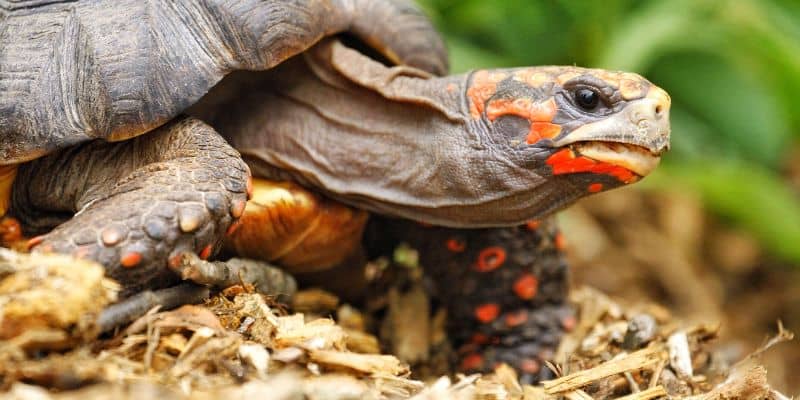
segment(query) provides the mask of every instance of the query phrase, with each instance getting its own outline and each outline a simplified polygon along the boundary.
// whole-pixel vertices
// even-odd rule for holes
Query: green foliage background
[[[800,194],[790,188],[781,174],[781,169],[800,142],[800,0],[784,0],[419,0],[446,36],[451,54],[453,73],[476,68],[555,64],[568,64],[639,72],[669,92],[672,98],[672,150],[657,173],[645,180],[645,184],[658,187],[682,187],[698,192],[713,211],[754,233],[775,254],[800,266]]]

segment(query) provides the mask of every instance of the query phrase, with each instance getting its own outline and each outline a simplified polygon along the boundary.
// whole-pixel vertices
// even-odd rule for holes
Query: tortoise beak
[[[657,166],[661,155],[669,149],[670,130],[669,111],[671,102],[669,96],[663,89],[652,85],[646,96],[628,103],[623,109],[605,119],[579,127],[553,143],[557,148],[573,144],[580,153],[587,157],[627,168],[641,176],[645,176]]]

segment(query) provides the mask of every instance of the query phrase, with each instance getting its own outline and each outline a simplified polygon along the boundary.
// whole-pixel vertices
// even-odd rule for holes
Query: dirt
[[[560,377],[534,386],[519,386],[514,371],[502,364],[492,374],[463,376],[450,370],[451,350],[444,327],[447,315],[431,307],[424,289],[413,283],[421,271],[408,271],[403,284],[373,295],[361,309],[345,303],[333,294],[318,289],[302,288],[289,306],[254,292],[252,287],[233,286],[200,305],[191,305],[168,311],[155,310],[113,333],[99,334],[96,322],[105,305],[114,301],[118,286],[103,277],[101,266],[61,256],[29,256],[8,251],[0,252],[0,388],[5,398],[210,398],[256,396],[279,399],[412,398],[606,399],[693,398],[783,398],[773,389],[797,393],[794,367],[800,359],[800,352],[789,331],[798,329],[798,281],[795,270],[778,266],[754,239],[708,215],[698,200],[682,194],[619,190],[583,202],[562,215],[565,234],[575,246],[568,247],[574,272],[571,300],[580,316],[575,327],[564,339],[550,366]],[[392,268],[395,260],[374,260],[368,268]],[[396,254],[407,257],[414,249],[404,249]],[[784,320],[786,331],[776,321]]]

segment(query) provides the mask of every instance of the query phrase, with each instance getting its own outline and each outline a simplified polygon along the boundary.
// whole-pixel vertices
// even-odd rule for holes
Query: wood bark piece
[[[69,331],[68,336],[74,338],[93,338],[96,333],[96,319],[104,307],[115,300],[119,289],[118,285],[104,276],[104,268],[96,263],[62,255],[44,254],[24,254],[5,249],[0,249],[0,340],[9,339],[31,330],[47,330],[52,329]],[[47,348],[55,348],[69,343],[51,342],[46,347],[44,343],[37,343]],[[37,345],[34,340],[30,345]]]
[[[415,285],[407,292],[401,293],[393,289],[389,294],[389,315],[387,323],[389,324],[389,337],[391,345],[391,352],[404,361],[412,364],[428,360],[430,344],[430,303],[424,289],[419,285]]]
[[[278,318],[278,326],[274,341],[275,346],[279,348],[295,346],[305,348],[318,350],[325,349],[345,349],[345,335],[344,330],[329,319],[318,319],[305,323],[303,314],[295,314],[291,316]]]
[[[668,355],[661,346],[655,346],[654,347],[643,349],[604,363],[590,369],[579,371],[563,377],[542,382],[546,392],[549,394],[553,394],[567,391],[577,389],[597,380],[609,377],[613,375],[628,371],[641,369],[667,359]]]
[[[642,391],[618,398],[617,400],[647,400],[657,398],[668,394],[665,389],[661,386],[657,386]]]
[[[339,369],[344,368],[367,374],[388,373],[386,374],[397,375],[408,373],[408,366],[401,363],[397,357],[389,355],[383,355],[361,354],[349,352],[332,350],[316,350],[310,352],[310,358],[312,361],[333,369]]]

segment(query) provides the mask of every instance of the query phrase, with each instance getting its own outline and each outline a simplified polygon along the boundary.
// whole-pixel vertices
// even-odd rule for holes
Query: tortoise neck
[[[465,169],[470,163],[464,148],[474,147],[476,139],[469,134],[464,104],[459,99],[465,76],[435,78],[423,73],[414,77],[414,69],[392,68],[378,65],[350,64],[346,66],[362,69],[356,80],[336,69],[336,65],[308,56],[296,58],[266,73],[239,73],[228,78],[235,89],[226,92],[239,94],[221,107],[201,107],[214,115],[208,120],[242,154],[256,177],[293,180],[343,202],[386,214],[411,218],[428,219],[417,212],[421,207],[451,202],[455,198],[472,198],[475,187],[468,178],[473,174]],[[387,73],[381,77],[365,69],[373,67]]]

